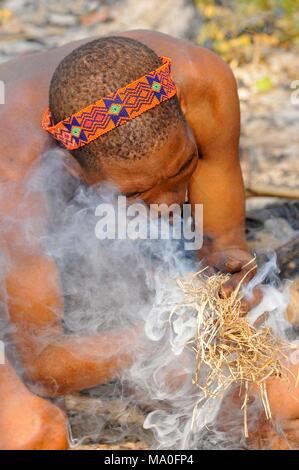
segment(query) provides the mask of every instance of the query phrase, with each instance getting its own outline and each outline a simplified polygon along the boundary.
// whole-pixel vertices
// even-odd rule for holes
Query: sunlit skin
[[[133,162],[122,161],[111,158],[102,163],[102,174],[87,173],[67,154],[65,160],[68,170],[91,185],[104,180],[112,183],[132,201],[141,199],[148,203],[183,204],[187,191],[190,204],[201,203],[204,207],[204,245],[197,255],[212,269],[232,273],[231,279],[220,295],[228,295],[243,278],[247,281],[255,274],[252,265],[243,268],[252,258],[245,241],[244,218],[244,190],[238,152],[240,128],[240,116],[236,82],[230,69],[221,59],[207,50],[162,34],[149,31],[130,31],[120,35],[137,39],[151,47],[157,54],[172,57],[173,76],[177,86],[179,101],[187,123],[172,132],[162,147]],[[141,330],[114,331],[82,337],[65,336],[60,320],[63,309],[63,298],[58,270],[53,262],[38,247],[28,250],[21,224],[0,237],[1,250],[10,256],[11,262],[5,281],[10,319],[14,327],[12,337],[25,369],[25,380],[37,394],[45,396],[55,396],[87,388],[107,381],[134,361],[134,351],[140,342]],[[0,121],[6,131],[1,134],[0,149],[0,174],[2,182],[16,182],[15,193],[7,200],[0,201],[0,214],[14,216],[21,202],[23,209],[17,213],[20,221],[35,213],[44,218],[46,213],[44,195],[28,195],[23,184],[27,171],[43,151],[57,145],[40,127],[41,116],[48,103],[49,82],[55,69],[64,56],[87,40],[42,53],[23,57],[0,66],[0,79],[5,82],[6,104],[0,108]],[[0,421],[0,448],[66,448],[66,423],[60,411],[26,389],[9,364],[0,367],[0,398],[3,409],[10,410],[3,414]],[[288,391],[279,384],[271,383],[271,400],[276,411],[279,399],[290,400]],[[292,414],[287,413],[288,406],[276,413],[283,422],[295,423],[299,416],[299,406],[292,402]],[[44,426],[32,426],[32,416]],[[251,305],[258,301],[260,293],[256,292]],[[37,223],[34,228],[38,238],[40,229]],[[18,402],[24,404],[20,409],[14,405]],[[4,438],[6,431],[10,437],[9,441]],[[57,442],[52,435],[60,436]],[[24,414],[24,406],[30,412]]]
[[[12,367],[9,364],[1,365],[0,374],[1,379],[0,392],[1,398],[3,399],[0,417],[0,425],[1,435],[0,446],[1,450],[62,450],[68,447],[66,420],[64,414],[60,409],[49,402],[32,394],[19,379]]]

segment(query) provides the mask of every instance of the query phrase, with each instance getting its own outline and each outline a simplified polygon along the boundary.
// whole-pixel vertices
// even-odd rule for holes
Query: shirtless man
[[[204,204],[204,245],[199,254],[213,269],[232,273],[231,279],[223,288],[222,295],[228,295],[245,275],[248,280],[255,274],[248,263],[252,258],[245,241],[244,220],[244,190],[238,154],[240,126],[239,104],[235,79],[229,67],[210,51],[159,33],[148,31],[129,31],[112,38],[103,38],[92,42],[80,41],[43,53],[19,58],[0,67],[0,79],[5,82],[6,104],[0,108],[2,135],[0,146],[0,168],[1,182],[15,182],[15,193],[10,199],[0,201],[1,216],[14,215],[22,201],[22,211],[19,216],[25,219],[33,213],[44,215],[43,196],[33,200],[24,193],[24,180],[29,169],[45,150],[58,144],[40,127],[41,117],[49,104],[55,124],[99,99],[161,66],[160,56],[170,57],[172,61],[172,74],[178,94],[160,105],[78,149],[72,150],[67,162],[69,170],[91,185],[106,180],[115,184],[130,200],[141,199],[146,203],[183,204],[187,188],[190,202]],[[1,235],[1,247],[10,261],[4,283],[11,325],[15,326],[12,337],[26,373],[26,380],[34,385],[40,396],[52,397],[94,386],[110,379],[122,368],[134,361],[134,348],[127,346],[138,340],[136,331],[113,331],[86,337],[66,336],[59,321],[63,306],[59,276],[55,263],[36,246],[26,245],[21,223]],[[60,410],[45,400],[31,393],[20,380],[10,365],[0,366],[0,396],[2,407],[0,422],[0,449],[63,449],[67,446],[65,418]],[[299,405],[279,383],[274,382],[268,391],[280,420],[295,423],[299,416]],[[288,398],[283,409],[279,407],[280,389]],[[256,292],[253,304],[259,300]]]

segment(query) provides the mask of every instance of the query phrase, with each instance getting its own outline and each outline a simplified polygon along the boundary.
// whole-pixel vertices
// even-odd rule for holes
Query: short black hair
[[[63,59],[54,72],[50,85],[49,96],[49,104],[55,123],[67,117],[99,99],[102,96],[106,96],[160,66],[162,61],[153,50],[140,42],[129,38],[113,36],[97,39],[83,45],[73,51]],[[110,157],[128,159],[140,159],[151,149],[159,147],[167,138],[169,129],[185,121],[176,95],[160,105],[144,113],[135,119],[103,135],[99,138],[80,148],[71,152],[82,166],[93,172],[100,172],[102,159]]]

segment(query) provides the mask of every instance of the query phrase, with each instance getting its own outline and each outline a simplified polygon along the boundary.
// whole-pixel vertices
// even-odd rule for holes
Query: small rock
[[[48,20],[49,22],[57,25],[66,26],[73,26],[77,24],[78,22],[78,18],[72,15],[68,14],[61,15],[63,14],[56,14],[54,13],[49,15]]]
[[[242,87],[238,89],[239,99],[243,101],[246,101],[250,98],[251,94],[249,89],[244,87]]]
[[[24,41],[19,41],[6,44],[1,47],[2,51],[1,52],[8,56],[10,56],[18,54],[23,54],[35,52],[39,51],[43,49],[42,45],[36,42],[22,40]]]
[[[100,23],[103,22],[111,21],[113,18],[110,13],[108,9],[102,9],[102,10],[89,13],[80,17],[80,23],[86,26],[89,26],[94,24],[98,22]]]

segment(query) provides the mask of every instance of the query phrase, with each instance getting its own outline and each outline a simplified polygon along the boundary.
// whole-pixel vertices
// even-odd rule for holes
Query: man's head
[[[183,185],[180,176],[184,176],[184,171],[190,169],[192,165],[190,158],[194,152],[194,145],[188,136],[186,124],[177,97],[175,96],[125,124],[116,128],[84,146],[71,152],[82,167],[82,172],[87,182],[95,183],[104,179],[113,182],[123,193],[146,200],[143,195],[147,196],[148,202],[182,202]],[[64,58],[55,71],[50,86],[50,108],[55,124],[102,97],[107,95],[161,66],[161,61],[154,51],[137,41],[122,37],[109,37],[95,40],[80,47]],[[176,196],[164,197],[169,192]]]

